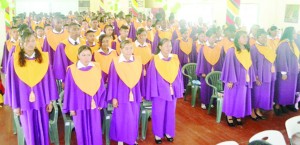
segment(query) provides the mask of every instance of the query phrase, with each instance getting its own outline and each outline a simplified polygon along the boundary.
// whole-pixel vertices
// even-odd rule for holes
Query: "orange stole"
[[[206,61],[213,66],[218,62],[220,57],[221,51],[221,47],[217,45],[213,48],[209,48],[211,47],[205,46],[203,48],[203,54]]]
[[[130,88],[129,99],[130,102],[134,101],[133,96],[132,89],[139,81],[141,77],[142,67],[142,62],[141,57],[137,56],[135,56],[135,60],[132,62],[119,62],[119,57],[113,58],[113,60],[115,67],[117,73],[120,78],[126,85],[126,86]]]
[[[299,50],[295,42],[292,42],[293,48],[290,46],[290,44],[287,39],[286,40],[282,40],[278,45],[278,46],[282,43],[283,43],[287,42],[291,50],[295,56],[299,59]]]
[[[196,41],[195,43],[196,47],[196,52],[199,53],[201,48],[205,45],[204,44],[200,44]]]
[[[117,25],[119,28],[123,25],[127,23],[126,22],[124,19],[119,19],[121,20],[115,20],[117,21]]]
[[[277,50],[278,45],[280,40],[278,39],[273,39],[275,40],[270,39],[269,38],[267,42],[268,46],[270,46],[273,50]]]
[[[154,38],[155,30],[153,29],[149,30],[147,30],[147,39],[152,42],[153,42]]]
[[[182,40],[182,38],[177,40],[181,41],[179,43],[179,45],[180,49],[187,55],[189,55],[191,53],[192,49],[192,44],[193,40],[190,38],[189,37],[187,42]]]
[[[277,54],[276,56],[276,52],[275,49],[271,48],[270,46],[266,46],[258,45],[256,43],[256,47],[259,53],[261,53],[271,64],[272,62],[271,72],[273,73],[275,72],[275,68],[274,64]]]
[[[70,61],[74,63],[77,62],[78,58],[77,55],[78,57],[78,50],[80,46],[83,46],[81,45],[85,43],[81,41],[80,44],[76,45],[72,45],[68,40],[68,39],[65,40],[60,43],[63,43],[65,45],[65,49],[64,50],[67,57]]]
[[[173,57],[171,57],[170,61],[165,61],[159,58],[159,56],[157,55],[154,56],[154,61],[156,69],[162,78],[169,83],[170,83],[170,91],[172,96],[174,93],[173,89],[172,84],[175,80],[178,74],[179,67],[180,63],[177,55],[175,54],[173,54]]]
[[[88,46],[91,48],[92,52],[93,53],[97,52],[97,51],[100,47],[101,46],[97,43],[93,46]]]
[[[9,51],[13,48],[12,47],[17,45],[18,43],[18,41],[14,43],[10,40],[6,40],[5,44],[6,43],[7,50]]]
[[[142,64],[145,65],[152,59],[151,46],[151,44],[147,43],[148,46],[144,47],[135,46],[137,45],[133,42],[133,44],[132,44],[134,49],[133,54],[136,56],[141,56],[142,60]]]
[[[68,38],[68,32],[64,31],[63,33],[59,34],[57,34],[50,30],[50,32],[49,30],[46,34],[46,38],[49,44],[54,51],[56,51],[56,49],[59,43],[63,40]]]
[[[37,47],[42,49],[44,42],[44,38],[36,38],[36,45]]]
[[[158,30],[158,35],[160,39],[166,38],[170,40],[172,39],[172,32],[170,30],[164,31]]]
[[[102,71],[106,73],[107,75],[109,72],[110,65],[114,57],[117,57],[117,55],[116,51],[112,51],[110,54],[106,55],[104,55],[98,52],[95,52],[94,55],[95,61],[99,63],[102,69]]]
[[[234,47],[234,43],[227,38],[225,38],[220,41],[222,42],[219,42],[219,44],[222,48],[223,47],[225,54],[227,53],[228,49]]]
[[[44,23],[42,21],[37,24],[36,25],[34,21],[32,21],[31,24],[32,31],[33,29],[35,31],[36,26],[38,26],[44,28]]]
[[[36,62],[38,61],[32,60],[26,60],[26,65],[23,67],[22,68],[19,64],[18,65],[19,53],[14,53],[14,69],[17,75],[21,81],[28,85],[31,89],[29,100],[31,102],[35,102],[35,96],[32,88],[40,82],[44,77],[48,71],[49,65],[49,57],[47,52],[41,52],[41,53],[43,60],[41,63]]]
[[[73,64],[69,66],[70,69],[75,83],[78,87],[80,90],[89,95],[92,97],[91,105],[91,109],[95,109],[96,108],[96,104],[94,98],[93,98],[96,93],[97,93],[99,89],[101,84],[100,85],[101,78],[102,78],[100,65],[98,63],[94,63],[95,67],[94,65],[90,70],[86,71],[79,70],[76,65],[77,64]]]
[[[118,55],[121,53],[121,45],[120,47],[121,43],[121,41],[120,43],[118,39],[115,40],[113,40],[112,43],[115,42],[116,46],[116,51]],[[126,39],[132,42],[132,39],[130,38],[128,38]]]
[[[134,21],[134,26],[137,31],[139,28],[144,28],[145,27],[145,23],[143,22],[139,23],[141,22],[138,22]]]

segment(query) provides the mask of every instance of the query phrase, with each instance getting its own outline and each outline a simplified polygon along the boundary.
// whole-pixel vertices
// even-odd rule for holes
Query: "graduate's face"
[[[110,39],[109,37],[104,37],[102,41],[101,46],[103,48],[108,48]]]
[[[35,49],[36,45],[36,41],[34,35],[32,35],[25,39],[24,43],[23,41],[23,46],[25,50],[27,50],[31,51]]]
[[[216,42],[216,36],[217,38],[216,34],[212,34],[209,38],[208,36],[208,41],[211,45],[212,44]]]
[[[111,36],[113,32],[113,28],[112,27],[108,27],[105,29],[105,33],[110,36]]]
[[[165,56],[167,56],[171,53],[172,49],[172,46],[171,41],[165,41],[167,42],[163,43],[163,45],[158,47],[160,48],[162,54]]]
[[[37,29],[36,34],[38,35],[36,36],[43,37],[44,35],[45,34],[43,29]]]
[[[263,34],[259,36],[258,35],[257,41],[262,44],[265,45],[267,44],[267,34]]]
[[[242,34],[238,40],[239,44],[244,45],[246,45],[248,41],[248,39],[247,34]]]
[[[187,31],[183,33],[182,36],[185,40],[186,39],[188,38],[188,32]]]
[[[50,26],[46,26],[44,30],[46,31],[44,32],[46,32],[52,29],[52,27]]]
[[[87,41],[90,42],[94,42],[95,40],[95,34],[93,33],[88,33],[86,36]]]
[[[86,49],[87,50],[83,50],[78,56],[78,58],[82,64],[83,63],[84,65],[88,65],[89,61],[90,63],[92,59],[92,54],[90,50]]]
[[[54,24],[54,28],[57,30],[60,30],[63,26],[63,20],[61,19],[54,19],[53,24]]]
[[[123,37],[128,37],[129,31],[128,29],[121,29],[120,31],[120,35]]]
[[[142,33],[137,36],[138,41],[143,42],[145,42],[147,38],[147,33],[148,32],[144,31]]]
[[[125,46],[121,49],[121,53],[126,57],[130,57],[132,55],[133,51],[133,47],[131,43],[127,43],[129,44],[125,44]]]
[[[87,29],[89,27],[88,22],[84,21],[82,23],[82,27],[83,29]]]
[[[152,26],[152,20],[148,20],[147,22],[147,26],[150,27]]]
[[[78,38],[80,35],[80,27],[77,25],[71,25],[73,26],[69,26],[68,31],[69,29],[69,35],[73,38]]]
[[[97,20],[93,20],[92,22],[91,20],[91,25],[93,29],[96,29],[98,26],[98,21]]]
[[[206,41],[206,37],[204,33],[200,33],[198,37],[198,40],[201,42],[205,42]]]
[[[18,32],[17,29],[12,29],[10,32],[10,36],[14,38],[16,40],[17,40],[19,35],[18,36]]]
[[[277,28],[276,30],[270,31],[270,35],[273,37],[277,36],[278,30],[277,32]]]
[[[126,17],[125,19],[127,23],[130,23],[131,21],[131,17],[127,16]]]

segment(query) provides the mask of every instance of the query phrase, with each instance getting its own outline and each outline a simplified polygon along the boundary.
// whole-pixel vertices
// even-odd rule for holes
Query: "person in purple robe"
[[[53,43],[49,41],[52,41],[56,39],[60,39],[58,38],[49,38],[52,37],[64,37],[65,33],[63,27],[63,21],[61,17],[57,16],[56,15],[53,19],[53,29],[48,31],[45,31],[46,35],[46,37],[43,44],[42,49],[44,52],[48,52],[49,54],[50,60],[50,64],[53,65],[55,54],[55,49],[58,47],[56,46],[52,46],[56,48],[52,48],[50,44]],[[49,34],[51,33],[52,35]],[[53,44],[55,44],[54,42]]]
[[[128,37],[132,39],[133,40],[135,40],[136,36],[136,28],[134,26],[134,24],[133,24],[131,15],[127,14],[129,15],[125,15],[125,18],[126,24],[125,24],[128,28],[129,26],[129,32]]]
[[[85,42],[81,42],[79,38],[80,36],[80,28],[78,24],[76,23],[72,23],[68,25],[69,37],[65,40],[61,41],[61,42],[57,47],[56,51],[55,52],[55,58],[53,62],[53,69],[56,71],[54,72],[56,80],[60,80],[64,81],[66,74],[67,67],[77,61],[77,51],[80,46],[85,44]]]
[[[260,109],[268,110],[272,110],[274,94],[276,75],[275,68],[276,50],[272,49],[271,47],[267,45],[267,32],[263,29],[258,29],[256,37],[257,39],[256,43],[252,46],[250,50],[252,61],[253,68],[255,73],[256,79],[253,85],[252,94],[252,111],[251,118],[255,121],[261,119],[263,120],[267,118],[263,116],[263,115]]]
[[[290,110],[294,112],[298,111],[294,108],[295,99],[297,82],[297,78],[299,71],[299,49],[298,49],[296,44],[295,43],[296,33],[294,27],[287,27],[284,31],[280,40],[280,42],[277,49],[276,68],[277,73],[276,77],[277,77],[275,85],[275,93],[274,102],[276,103],[273,108],[276,115],[282,115],[282,113],[287,113],[289,109]]]
[[[67,72],[65,81],[65,85],[63,107],[63,113],[68,113],[72,116],[76,132],[77,141],[78,145],[102,145],[102,137],[101,116],[100,111],[105,105],[106,93],[103,78],[101,74],[101,68],[99,64],[91,61],[92,59],[92,51],[90,47],[84,45],[79,48],[78,53],[78,62],[69,66]]]
[[[137,56],[133,56],[133,44],[128,40],[124,40],[121,44],[121,53],[119,57],[114,58],[110,66],[109,75],[108,89],[107,94],[107,102],[112,104],[114,108],[111,121],[110,128],[110,139],[118,142],[119,145],[125,143],[131,145],[137,145],[136,140],[138,136],[138,130],[139,126],[138,124],[140,108],[140,104],[142,100],[140,79],[142,75],[142,62],[141,57]]]
[[[35,35],[28,30],[23,32],[21,36],[21,44],[22,48],[19,53],[14,53],[10,59],[7,66],[5,104],[9,105],[13,110],[14,114],[19,116],[22,126],[26,144],[31,145],[49,145],[49,112],[51,112],[53,107],[52,102],[58,99],[58,94],[52,68],[50,66],[48,53],[39,51],[36,47]]]
[[[18,28],[16,27],[12,27],[10,30],[9,35],[11,36],[10,39],[5,41],[3,51],[2,61],[1,65],[2,69],[1,67],[1,71],[4,75],[6,72],[6,68],[9,58],[9,53],[12,48],[12,47],[17,45],[18,41],[17,41],[19,37],[18,30]]]
[[[252,64],[248,41],[247,33],[244,31],[240,31],[236,33],[234,41],[234,47],[230,48],[227,52],[223,65],[221,80],[224,84],[223,107],[222,111],[226,114],[226,118],[227,124],[231,127],[235,126],[235,119],[238,125],[242,125],[242,118],[251,114],[251,92],[252,84],[255,80],[255,76]]]
[[[147,81],[146,90],[146,100],[152,101],[152,129],[155,136],[155,140],[156,144],[161,144],[162,142],[161,138],[166,137],[167,141],[173,142],[175,134],[175,117],[176,103],[178,98],[182,98],[184,90],[183,84],[183,80],[180,67],[180,63],[177,54],[171,54],[172,49],[172,45],[169,39],[163,38],[158,46],[160,51],[152,60],[148,68],[146,77]]]
[[[201,98],[200,97],[201,103],[201,107],[202,109],[206,109],[210,102],[211,97],[212,93],[212,87],[208,86],[205,80],[206,76],[211,72],[216,71],[221,71],[223,66],[224,56],[223,51],[221,51],[221,47],[220,46],[216,44],[216,31],[214,28],[210,28],[206,33],[207,41],[206,43],[199,51],[197,62],[196,73],[199,78],[200,78],[201,86],[201,90],[200,94]]]

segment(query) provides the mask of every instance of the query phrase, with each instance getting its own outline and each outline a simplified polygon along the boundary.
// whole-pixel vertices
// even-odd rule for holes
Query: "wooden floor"
[[[295,116],[300,115],[300,111],[295,113],[291,112],[283,116],[279,117],[275,116],[272,111],[266,112],[267,120],[253,121],[248,117],[243,120],[245,125],[232,128],[227,126],[224,114],[223,114],[221,123],[215,123],[215,109],[212,110],[212,114],[208,115],[206,110],[202,110],[199,103],[193,108],[190,104],[190,100],[184,101],[183,99],[179,99],[177,104],[176,119],[176,134],[174,143],[169,143],[163,138],[163,144],[182,145],[214,145],[220,142],[229,140],[233,140],[237,142],[242,145],[246,145],[251,136],[252,136],[258,132],[266,130],[279,130],[284,136],[287,144],[289,143],[284,125],[286,120],[291,117]],[[8,107],[0,108],[0,145],[17,145],[17,136],[13,134],[12,130],[11,111]],[[139,145],[155,145],[154,138],[151,128],[151,120],[148,125],[147,137],[145,141],[142,140],[138,140]],[[62,116],[60,115],[58,123],[59,123],[59,134],[60,144],[64,145],[64,132],[63,125]],[[72,137],[72,144],[76,145],[76,136],[74,131]],[[111,145],[115,145],[118,143],[112,142]]]

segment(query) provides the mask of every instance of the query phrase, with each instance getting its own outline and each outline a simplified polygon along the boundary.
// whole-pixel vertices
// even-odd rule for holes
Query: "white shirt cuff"
[[[282,75],[286,75],[288,73],[286,72],[281,72]]]

